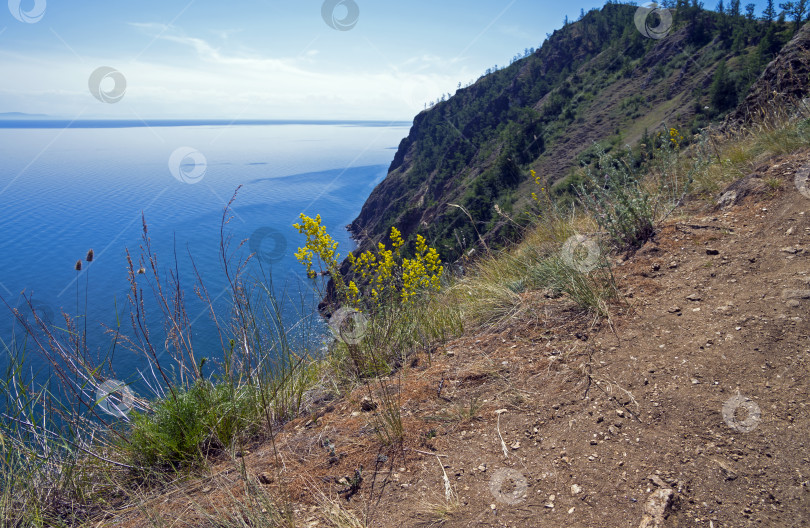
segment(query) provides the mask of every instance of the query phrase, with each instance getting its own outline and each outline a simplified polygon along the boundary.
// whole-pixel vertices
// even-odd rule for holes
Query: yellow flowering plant
[[[679,148],[681,143],[684,139],[684,138],[676,128],[670,128],[669,130],[670,142],[675,149]]]
[[[321,225],[321,218],[318,214],[314,220],[303,213],[299,215],[303,223],[292,224],[298,231],[306,236],[306,243],[303,248],[299,248],[295,255],[298,261],[305,265],[308,277],[313,279],[319,274],[313,270],[313,256],[317,256],[322,265],[321,274],[328,272],[333,275],[338,271],[340,254],[335,253],[338,245],[326,231],[326,227]]]
[[[380,305],[382,300],[395,299],[404,304],[411,303],[416,295],[423,291],[439,291],[444,268],[438,253],[434,248],[430,248],[422,235],[417,235],[414,258],[403,258],[401,250],[405,243],[400,232],[396,227],[392,227],[390,235],[391,245],[390,249],[382,242],[378,243],[376,251],[367,250],[356,257],[352,252],[347,257],[352,274],[363,286],[362,290],[354,281],[345,282],[339,271],[339,256],[336,252],[338,245],[326,231],[319,215],[314,219],[301,214],[301,223],[294,224],[295,229],[306,236],[306,244],[295,253],[296,258],[306,267],[308,278],[318,277],[313,259],[317,258],[321,267],[331,275],[342,302],[346,302],[356,307],[364,306],[370,309]]]

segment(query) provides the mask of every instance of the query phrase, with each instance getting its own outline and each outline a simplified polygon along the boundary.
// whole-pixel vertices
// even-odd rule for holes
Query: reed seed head
[[[75,270],[77,271],[81,271],[82,269],[82,261],[78,259],[75,265]]]
[[[93,249],[90,249],[88,252],[85,260],[88,262],[92,262],[94,258],[94,253]]]

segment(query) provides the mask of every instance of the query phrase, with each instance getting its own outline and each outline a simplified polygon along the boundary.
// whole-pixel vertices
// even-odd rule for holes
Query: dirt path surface
[[[670,527],[810,526],[810,424],[808,363],[810,359],[810,199],[796,190],[793,174],[810,159],[809,155],[773,160],[758,170],[762,191],[723,211],[702,204],[694,206],[690,215],[668,222],[656,239],[613,270],[625,300],[612,309],[612,321],[595,324],[563,299],[550,299],[537,292],[525,296],[535,309],[499,331],[458,339],[414,361],[401,377],[388,381],[399,393],[406,438],[404,448],[382,448],[369,422],[376,411],[362,401],[368,391],[359,391],[350,399],[322,403],[318,411],[284,426],[277,444],[300,526],[329,526],[314,499],[317,490],[369,520],[371,526]],[[230,460],[215,468],[217,476],[188,495],[193,501],[220,503],[243,488]],[[279,490],[279,474],[271,448],[265,444],[243,454],[248,474],[268,490]],[[187,506],[166,504],[162,511],[188,512]],[[193,517],[179,517],[179,525],[195,525]]]

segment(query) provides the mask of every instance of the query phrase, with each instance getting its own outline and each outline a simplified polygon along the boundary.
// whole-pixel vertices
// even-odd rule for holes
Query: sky
[[[547,34],[561,27],[565,15],[574,21],[583,9],[601,8],[603,2],[528,0],[412,0],[405,2],[386,0],[228,0],[141,0],[137,2],[87,0],[63,2],[52,0],[8,0],[8,10],[0,2],[0,112],[20,112],[72,119],[101,118],[132,119],[179,118],[409,120],[430,101],[478,78],[489,67],[508,64],[513,56],[527,48],[539,48]]]

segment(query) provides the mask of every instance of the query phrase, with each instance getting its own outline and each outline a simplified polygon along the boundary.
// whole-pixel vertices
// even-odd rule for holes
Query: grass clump
[[[215,384],[203,378],[187,388],[177,388],[173,395],[152,402],[150,413],[136,412],[131,415],[131,427],[127,444],[124,448],[130,456],[130,463],[142,467],[170,466],[174,468],[184,464],[200,464],[207,456],[235,446],[258,435],[262,429],[262,410],[261,399],[255,386],[245,385],[236,387],[225,383]]]

